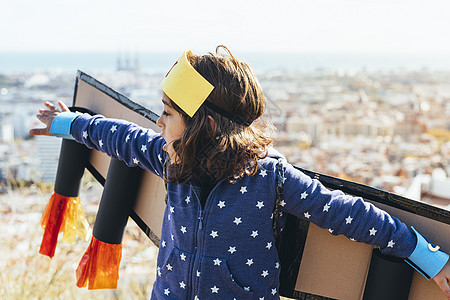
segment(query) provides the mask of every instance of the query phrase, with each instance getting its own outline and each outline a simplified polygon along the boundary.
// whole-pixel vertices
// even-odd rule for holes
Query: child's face
[[[176,154],[173,148],[173,141],[180,139],[183,133],[185,128],[185,124],[182,118],[182,115],[169,105],[170,100],[164,92],[162,101],[164,105],[164,109],[160,117],[156,123],[162,130],[161,135],[167,143],[162,149],[167,152],[171,161],[173,162],[177,162]]]

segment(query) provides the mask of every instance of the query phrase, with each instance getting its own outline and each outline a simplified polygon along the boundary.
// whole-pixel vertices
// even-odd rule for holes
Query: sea
[[[413,70],[450,71],[450,53],[427,54],[423,53],[358,53],[342,52],[324,53],[318,52],[302,53],[280,52],[276,53],[262,52],[240,52],[234,53],[237,57],[246,62],[257,72],[277,71],[298,72],[308,72],[318,70],[369,70],[373,71],[398,69]],[[125,65],[127,61],[133,67],[137,62],[141,70],[152,72],[158,72],[167,71],[181,53],[175,52],[149,52],[124,54],[110,52],[0,52],[0,74],[36,71],[58,70],[65,72],[75,72],[79,70],[90,72],[112,71],[116,70],[119,63]]]

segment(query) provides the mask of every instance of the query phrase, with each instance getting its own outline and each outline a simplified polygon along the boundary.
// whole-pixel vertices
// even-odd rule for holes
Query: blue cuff
[[[69,139],[74,139],[71,133],[72,126],[72,122],[79,116],[79,114],[71,112],[62,112],[55,117],[51,125],[50,132],[51,133],[55,135],[53,136]]]
[[[428,241],[419,233],[412,227],[411,227],[417,238],[417,243],[415,248],[413,252],[405,261],[409,264],[420,273],[428,280],[429,280],[436,276],[448,261],[449,255],[438,249],[440,247],[433,244]]]

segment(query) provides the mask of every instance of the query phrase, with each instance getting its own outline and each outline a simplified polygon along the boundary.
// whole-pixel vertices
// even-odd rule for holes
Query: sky
[[[194,51],[213,51],[217,45],[224,44],[234,50],[269,52],[389,52],[412,53],[450,53],[450,1],[446,0],[303,0],[230,0],[222,1],[210,0],[190,1],[158,0],[76,0],[0,0],[0,52],[99,52],[136,51],[141,52],[164,51],[183,51],[188,48]]]

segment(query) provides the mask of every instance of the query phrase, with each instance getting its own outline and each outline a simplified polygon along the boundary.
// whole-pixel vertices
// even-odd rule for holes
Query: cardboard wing
[[[298,299],[384,299],[437,300],[445,298],[435,283],[427,280],[400,260],[382,256],[378,251],[371,246],[352,241],[342,236],[332,236],[326,229],[322,229],[306,221],[289,216],[284,231],[277,244],[281,262],[280,295]],[[399,218],[409,226],[413,226],[431,241],[438,243],[445,252],[450,253],[450,212],[366,186],[323,175],[306,170],[301,170],[306,174],[319,180],[330,189],[339,189],[349,194],[359,196]],[[158,115],[137,104],[86,74],[79,71],[76,80],[73,106],[83,108],[108,117],[125,119],[145,127],[159,131],[155,125]],[[145,170],[139,189],[136,202],[131,217],[156,245],[159,245],[166,194],[163,180]],[[103,153],[93,150],[87,168],[101,184],[105,183],[111,159]]]
[[[159,131],[155,123],[158,117],[156,114],[133,102],[121,94],[116,92],[87,74],[79,71],[76,78],[73,105],[75,107],[86,109],[97,114],[100,114],[110,118],[116,118],[128,120],[144,127]],[[131,217],[154,243],[158,247],[160,239],[162,224],[162,217],[164,213],[166,192],[163,180],[150,172],[145,171],[142,179],[142,183],[137,194],[136,204],[132,213]],[[106,180],[111,160],[106,154],[92,149],[92,151],[87,168],[103,186]]]

